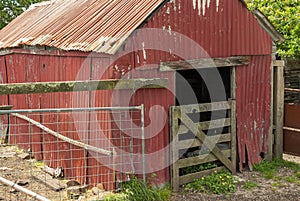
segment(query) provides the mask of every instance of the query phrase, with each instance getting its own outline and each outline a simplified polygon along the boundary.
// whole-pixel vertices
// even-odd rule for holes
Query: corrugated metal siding
[[[71,0],[66,1],[60,0],[44,2],[32,6],[0,31],[0,48],[17,47],[23,45],[43,45],[68,50],[93,51],[114,54],[124,42],[129,35],[164,1],[162,0],[119,0],[115,1],[107,0],[87,0],[85,1]]]
[[[0,84],[7,83],[7,73],[5,61],[5,57],[3,56],[1,57],[0,55]],[[6,129],[4,126],[5,124],[6,126],[8,122],[8,118],[7,115],[0,115],[0,130],[1,134],[2,134],[0,138],[2,139],[3,135],[3,134]],[[6,95],[1,95],[0,98],[0,105],[8,105],[8,96]]]
[[[88,156],[88,160],[87,162],[88,168],[87,172],[88,176],[88,183],[94,183],[92,184],[102,183],[107,190],[113,190],[115,178],[114,177],[114,171],[111,167],[105,165],[112,164],[113,161],[111,157],[104,156],[100,154],[91,154],[91,152]],[[90,129],[88,139],[90,144],[99,147],[110,150],[113,148],[110,147],[109,140],[112,139],[112,134],[111,127],[112,121],[111,116],[109,111],[101,111],[99,114],[91,113],[90,118]],[[91,67],[91,80],[110,79],[113,77],[112,71],[107,70],[110,63],[110,58],[92,58]],[[107,90],[103,90],[99,91],[92,91],[90,95],[90,107],[110,107],[112,103],[111,102],[111,91]],[[107,138],[103,139],[100,134],[101,131],[103,133],[101,134]]]
[[[185,54],[188,59],[194,59],[206,57],[227,57],[235,55],[264,55],[271,54],[271,38],[260,26],[253,15],[247,9],[242,2],[235,0],[220,0],[217,7],[217,0],[208,1],[204,0],[197,0],[191,1],[178,0],[171,1],[163,6],[156,14],[143,28],[152,28],[163,29],[171,35],[165,40],[160,40],[159,43],[170,48],[171,52],[175,50],[182,49],[181,53]],[[145,64],[148,60],[150,63],[159,62],[159,60],[153,60],[153,56],[158,59],[177,60],[179,55],[171,54],[167,55],[160,52],[155,52],[152,50],[146,50],[147,60],[143,59],[143,51],[139,52],[140,63]],[[206,51],[201,53],[195,48],[195,44],[190,46],[188,43],[182,43],[182,35],[191,39]],[[150,35],[144,38],[145,41],[141,40],[137,43],[154,43],[158,40]],[[203,7],[201,2],[206,2],[205,14],[203,16]],[[199,1],[201,5],[200,14],[198,7]],[[195,8],[193,2],[197,2]]]
[[[264,55],[272,53],[272,45],[271,47],[272,40],[271,36],[265,31],[263,29],[256,20],[254,15],[249,12],[243,5],[242,3],[234,3],[232,9],[232,21],[233,19],[232,27],[232,55]]]
[[[3,84],[7,83],[7,70],[6,65],[5,56],[0,56],[0,83]],[[0,98],[0,105],[7,105],[8,103],[8,96],[6,95],[1,95]]]
[[[155,125],[161,125],[161,112],[154,110],[150,122],[149,111],[155,105],[161,105],[167,115],[170,106],[175,105],[174,90],[174,73],[161,73],[157,68],[160,61],[179,60],[181,58],[173,53],[182,49],[183,59],[192,59],[204,57],[226,57],[234,55],[269,55],[271,51],[271,39],[259,26],[243,5],[238,0],[220,0],[217,8],[217,1],[206,1],[205,16],[202,9],[198,9],[199,1],[192,1],[176,0],[168,2],[143,28],[156,28],[170,30],[166,35],[162,34],[159,40],[151,34],[138,34],[133,37],[134,45],[126,48],[133,48],[134,52],[120,58],[105,72],[103,77],[98,76],[104,69],[110,61],[114,61],[117,57],[104,58],[94,55],[92,61],[83,57],[78,52],[78,56],[67,53],[63,56],[45,56],[39,55],[40,81],[53,81],[74,80],[81,65],[93,65],[84,74],[81,79],[97,79],[120,78],[122,74],[113,68],[115,64],[127,70],[130,65],[134,70],[124,76],[140,78],[168,78],[170,83],[169,90],[164,89],[146,89],[138,90],[133,97],[131,103],[133,105],[145,104],[146,112],[146,136],[151,136],[155,130]],[[245,151],[247,146],[249,160],[251,164],[259,160],[259,153],[266,150],[267,135],[269,126],[270,114],[270,56],[252,56],[251,65],[237,68],[237,116],[239,148],[239,153],[241,157],[241,163],[246,161]],[[113,182],[112,171],[105,167],[100,163],[98,158],[91,154],[88,155],[87,165],[91,167],[85,172],[84,167],[85,155],[82,150],[72,152],[68,151],[70,147],[64,143],[59,144],[60,153],[56,153],[57,146],[50,142],[55,141],[53,136],[45,134],[44,144],[48,153],[42,157],[47,161],[54,161],[58,159],[67,158],[72,154],[77,156],[78,160],[73,167],[69,160],[58,162],[51,162],[50,165],[75,168],[76,170],[73,176],[79,176],[82,183],[104,183],[106,189],[113,189]],[[147,154],[154,153],[146,158],[146,162],[155,161],[155,163],[147,163],[147,170],[157,169],[160,165],[164,165],[169,162],[169,152],[162,153],[158,152],[169,145],[169,128],[167,116],[166,123],[153,139],[146,141],[146,150]],[[98,91],[88,94],[77,93],[81,101],[77,106],[112,106],[111,91]],[[10,82],[25,82],[24,72],[26,72],[24,65],[26,59],[24,55],[14,54],[7,56],[10,70]],[[40,108],[59,107],[72,107],[70,94],[66,93],[42,94]],[[102,123],[96,124],[91,123],[82,125],[84,129],[90,126],[90,132],[85,132],[80,135],[75,133],[74,139],[84,136],[93,145],[101,144],[103,146],[108,146],[95,139],[97,135],[95,128],[100,127],[106,129],[113,128],[113,124]],[[50,122],[61,121],[69,119],[69,115],[48,115],[41,119],[42,123],[54,130],[58,130],[67,126],[60,123],[56,126],[50,125]],[[178,42],[182,39],[172,31],[179,32],[201,45],[208,54],[198,50],[190,43],[182,44]],[[169,181],[169,171],[167,167],[162,170],[156,171],[158,182],[163,183]],[[85,119],[95,120],[95,118],[111,120],[111,116],[106,113],[91,118],[90,114],[85,114]],[[24,95],[12,95],[12,103],[18,108],[27,107],[16,101]],[[154,43],[158,50],[143,50],[142,44]],[[106,131],[105,135],[110,138],[113,133]],[[61,55],[61,52],[52,51],[52,54]],[[139,70],[142,65],[149,70]],[[70,125],[69,130],[75,130],[74,125]],[[122,105],[122,95],[118,103]],[[71,136],[67,131],[64,135]],[[126,96],[126,92],[120,94]]]
[[[160,183],[164,183],[169,181],[169,166],[170,162],[169,155],[170,138],[169,133],[169,107],[175,105],[175,97],[173,93],[175,93],[174,86],[174,72],[161,73],[155,69],[153,70],[148,70],[136,72],[134,73],[134,77],[141,78],[168,78],[169,82],[168,89],[141,89],[137,91],[131,99],[132,105],[136,105],[145,104],[145,136],[149,139],[145,141],[146,153],[146,171],[148,172],[148,176],[151,177],[151,170],[155,170],[156,178],[156,182]],[[155,107],[160,106],[162,110]],[[155,137],[148,138],[153,135]]]
[[[156,28],[175,31],[170,33],[169,40],[162,37],[158,40],[146,34],[137,35],[136,44],[141,47],[141,43],[155,43],[156,41],[169,48],[174,52],[181,49],[180,53],[186,56],[184,59],[194,59],[206,57],[227,57],[237,55],[271,55],[272,39],[260,26],[254,17],[240,1],[232,0],[220,0],[218,10],[217,7],[217,1],[210,1],[210,7],[205,9],[205,16],[201,7],[201,14],[198,14],[198,2],[204,1],[189,1],[177,0],[167,3],[143,28]],[[246,67],[237,67],[237,78],[238,82],[237,101],[237,106],[239,109],[237,112],[237,122],[239,126],[238,134],[239,146],[239,155],[241,155],[241,164],[246,161],[246,149],[242,146],[247,146],[249,162],[250,166],[261,159],[259,153],[267,151],[267,144],[268,132],[270,121],[270,98],[271,94],[270,83],[270,56],[260,57],[253,57],[250,65]],[[141,51],[137,51],[139,61],[136,66],[159,63],[161,61],[168,61],[177,60],[179,56],[166,52],[149,50]],[[177,32],[192,39],[203,48],[207,53],[195,50],[195,45],[183,44],[176,41],[183,41],[173,32]],[[241,107],[248,104],[248,113]],[[193,2],[196,2],[196,8],[194,7]],[[253,98],[258,97],[259,102]],[[147,58],[143,59],[146,52]],[[247,115],[251,112],[251,116]]]
[[[64,142],[60,142],[56,143],[57,139],[53,136],[45,133],[43,140],[44,145],[43,148],[44,159],[49,166],[54,167],[63,167],[65,171],[65,176],[68,178],[77,178],[82,183],[86,183],[85,151],[69,144]],[[89,61],[85,61],[85,58],[75,57],[45,56],[40,56],[41,82],[52,81],[61,81],[76,80],[77,74],[79,70],[82,66],[89,65]],[[52,129],[64,135],[73,139],[82,139],[84,137],[84,132],[76,132],[76,128],[73,122],[73,118],[71,113],[53,113],[42,116],[42,123]],[[72,107],[72,99],[73,93],[50,93],[46,94],[42,94],[41,99],[47,101],[41,101],[41,108],[68,108]],[[85,95],[89,96],[89,93],[85,91]],[[82,104],[86,104],[84,101]]]
[[[250,66],[241,66],[236,68],[236,86],[237,84],[236,92],[237,114],[237,126],[238,146],[240,162],[239,164],[242,171],[242,164],[248,162],[251,168],[254,163],[258,163],[261,159],[260,153],[266,153],[267,151],[268,134],[270,125],[270,113],[271,91],[271,55],[266,56],[252,56]],[[249,161],[246,161],[247,157]]]

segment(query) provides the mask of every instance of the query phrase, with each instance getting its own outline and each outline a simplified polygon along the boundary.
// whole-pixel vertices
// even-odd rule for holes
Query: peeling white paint
[[[168,31],[170,35],[172,34],[172,30],[170,24],[168,27]]]
[[[146,62],[147,57],[146,53],[145,46],[144,42],[142,42],[142,45],[143,57]]]
[[[170,7],[168,7],[166,11],[167,14],[170,14]]]
[[[198,15],[201,15],[202,13],[203,17],[206,13],[206,9],[209,9],[212,2],[212,0],[193,0],[193,8],[194,10],[198,9]],[[219,8],[219,0],[213,0],[216,1],[216,12],[218,12]]]
[[[220,4],[219,0],[216,0],[216,10],[218,13],[219,9],[219,2]]]
[[[202,3],[201,5],[201,0],[198,0],[198,4],[197,2],[198,8],[198,15],[202,14],[201,13],[201,9]]]
[[[164,30],[167,28],[164,26],[161,28]]]
[[[169,53],[172,54],[172,51],[170,47],[169,49]]]
[[[137,63],[140,64],[140,59],[138,53],[137,56]]]

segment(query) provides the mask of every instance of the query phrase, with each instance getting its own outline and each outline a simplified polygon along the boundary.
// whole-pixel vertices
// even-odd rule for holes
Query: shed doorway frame
[[[222,137],[223,139],[218,142],[223,142],[222,140],[230,145],[228,150],[223,150],[219,149],[218,150],[219,146],[215,146],[217,150],[213,149],[212,154],[207,155],[207,157],[202,160],[198,160],[200,164],[218,160],[233,173],[236,173],[237,163],[237,155],[236,120],[236,83],[235,70],[236,66],[230,66],[228,70],[229,86],[229,93],[227,90],[226,97],[227,100],[220,100],[220,102],[208,103],[199,103],[197,97],[197,104],[190,104],[186,106],[189,108],[196,106],[196,110],[199,105],[200,111],[202,107],[211,107],[208,105],[215,104],[219,104],[220,108],[224,109],[220,105],[228,103],[229,114],[230,122],[229,132],[230,136]],[[199,172],[195,172],[191,174],[187,175],[181,175],[180,177],[182,166],[182,162],[186,162],[180,160],[178,154],[179,149],[176,143],[178,142],[177,133],[181,129],[180,122],[182,120],[184,120],[181,115],[185,115],[185,119],[188,115],[184,114],[185,108],[182,112],[180,106],[174,106],[170,108],[170,135],[172,146],[170,152],[170,157],[172,164],[170,167],[171,179],[171,183],[172,187],[175,191],[179,190],[179,186],[185,183],[191,182],[191,179],[199,178],[212,172],[220,170],[222,166],[209,169]],[[201,145],[201,140],[198,134],[203,132],[200,125],[197,132],[196,130],[192,131],[195,135],[195,140],[197,137]],[[178,85],[177,80],[177,76],[175,76],[175,91],[177,95]],[[182,160],[186,160],[195,159],[190,158],[186,158]],[[199,122],[199,124],[203,125],[203,122]],[[194,167],[196,163],[191,163]],[[184,124],[188,123],[186,121]],[[228,139],[224,138],[228,137]]]

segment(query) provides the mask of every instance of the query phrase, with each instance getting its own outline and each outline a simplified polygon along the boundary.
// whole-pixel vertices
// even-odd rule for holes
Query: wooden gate
[[[215,171],[221,170],[224,166],[234,174],[236,171],[236,120],[235,116],[236,110],[236,103],[232,99],[232,101],[201,104],[178,106],[171,107],[170,113],[171,139],[172,143],[171,148],[171,159],[172,163],[171,172],[171,180],[172,186],[175,191],[179,190],[179,186],[193,181],[196,179]],[[203,171],[184,173],[186,169],[191,167],[195,169],[203,169]],[[205,169],[210,166],[214,168]]]

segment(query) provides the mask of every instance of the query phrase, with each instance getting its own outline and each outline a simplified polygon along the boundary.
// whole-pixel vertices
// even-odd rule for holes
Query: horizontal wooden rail
[[[284,131],[285,130],[296,132],[299,132],[300,134],[300,129],[288,127],[283,127]]]
[[[192,60],[173,61],[167,62],[163,62],[159,63],[160,71],[171,71],[177,70],[198,69],[205,68],[220,67],[237,66],[244,65],[248,65],[250,62],[250,57],[248,56],[234,56],[236,57],[216,58],[204,58]]]
[[[128,89],[151,88],[166,88],[168,85],[168,79],[164,78],[159,78],[155,79],[139,79],[117,80],[97,80],[75,81],[53,82],[46,82],[24,83],[20,83],[0,84],[0,95],[19,94],[47,93],[56,92],[64,92],[83,91],[106,90],[115,90]]]
[[[186,113],[192,113],[203,112],[214,111],[223,110],[227,110],[231,108],[231,101],[224,101],[220,102],[207,103],[197,104],[192,104],[188,105],[174,106],[175,110],[181,110]]]
[[[286,91],[293,92],[300,93],[300,89],[287,88],[283,89]]]

